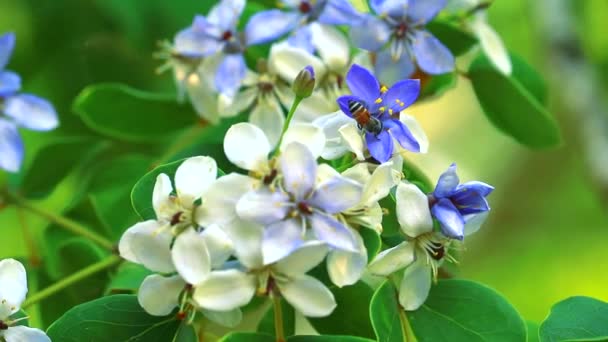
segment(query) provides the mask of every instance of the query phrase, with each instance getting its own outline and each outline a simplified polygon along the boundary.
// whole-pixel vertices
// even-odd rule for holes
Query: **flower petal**
[[[0,70],[3,70],[6,66],[12,54],[15,44],[16,40],[16,36],[13,32],[9,32],[0,36]]]
[[[148,313],[155,316],[165,316],[171,313],[178,305],[178,299],[181,292],[185,287],[186,283],[179,275],[177,275],[170,277],[165,277],[155,274],[146,277],[140,287],[138,294],[138,301],[142,308]]]
[[[487,197],[494,189],[494,187],[488,184],[482,182],[476,181],[471,181],[469,182],[464,183],[460,184],[457,188],[457,191],[461,191],[465,189],[468,191],[472,191],[477,193],[484,197]]]
[[[210,11],[207,17],[208,21],[220,27],[225,30],[231,30],[235,29],[239,19],[245,7],[246,1],[244,0],[221,0],[220,3],[215,5]]]
[[[6,330],[3,336],[6,342],[51,342],[51,339],[42,330],[25,326],[13,326]]]
[[[370,205],[378,201],[387,196],[392,188],[398,184],[402,177],[400,173],[394,170],[392,160],[377,167],[366,182],[364,184],[364,191],[362,197],[363,203]]]
[[[18,261],[14,259],[5,259],[0,261],[0,320],[4,320],[14,313],[18,311],[28,292],[26,271],[23,265]]]
[[[413,184],[403,181],[398,185],[396,193],[396,205],[397,217],[402,231],[408,236],[413,238],[433,230],[433,223],[427,197],[420,189]]]
[[[268,67],[269,73],[280,76],[282,79],[291,84],[302,69],[308,65],[312,66],[315,71],[317,78],[321,77],[326,72],[323,62],[318,58],[301,49],[291,46],[284,42],[274,44],[271,48],[268,63]]]
[[[302,199],[313,190],[315,184],[317,173],[317,165],[316,158],[306,146],[298,142],[291,142],[283,151],[280,157],[280,166],[284,179],[284,183],[285,190],[291,194],[297,202]]]
[[[402,112],[400,115],[400,120],[409,130],[414,138],[417,142],[419,146],[419,153],[427,153],[429,146],[429,140],[426,134],[423,129],[415,118]]]
[[[326,2],[326,4],[318,19],[317,19],[319,23],[333,25],[359,25],[362,19],[362,14],[357,11],[349,0],[332,0]]]
[[[488,203],[484,196],[474,191],[469,190],[465,188],[461,190],[457,190],[455,194],[450,197],[450,201],[455,205],[459,212],[463,215],[474,214],[491,210]]]
[[[464,227],[465,223],[464,219],[458,210],[450,200],[446,198],[441,198],[436,204],[432,206],[431,211],[432,215],[440,222],[442,233],[448,237],[460,240],[462,240],[464,236]]]
[[[220,51],[224,43],[214,36],[210,36],[197,31],[191,27],[185,29],[178,32],[174,38],[174,45],[173,47],[178,54],[195,58],[198,57],[208,56]],[[215,26],[213,29],[217,29]]]
[[[9,96],[20,90],[21,86],[21,79],[18,74],[10,71],[3,71],[0,67],[0,96],[5,97]]]
[[[361,201],[362,192],[363,190],[362,185],[348,178],[340,176],[336,176],[323,182],[317,186],[310,202],[314,207],[322,209],[325,212],[329,214],[336,214],[353,207]]]
[[[289,200],[289,196],[283,192],[279,191],[272,192],[267,188],[261,188],[261,189],[249,192],[242,196],[237,203],[236,210],[240,218],[258,223],[264,225],[272,224],[285,218],[290,209]]]
[[[155,184],[153,191],[153,196],[152,202],[153,206],[157,219],[162,219],[164,215],[168,208],[171,208],[172,204],[170,200],[170,196],[173,190],[170,178],[166,174],[162,173],[157,176]]]
[[[415,70],[414,64],[411,58],[408,54],[404,53],[401,54],[398,59],[394,60],[389,49],[385,49],[377,54],[377,57],[375,63],[375,71],[378,78],[384,84],[394,84],[399,81],[411,76]]]
[[[223,224],[231,221],[237,217],[236,206],[239,199],[246,193],[253,190],[256,180],[247,176],[235,173],[231,173],[217,179],[206,191],[204,200],[201,206],[197,207],[196,212],[196,222],[201,226],[206,227],[215,224]]]
[[[211,267],[216,268],[220,268],[231,256],[234,249],[233,243],[225,231],[219,225],[212,225],[207,227],[206,227],[200,235],[205,244],[210,257]]]
[[[459,179],[456,170],[456,165],[454,162],[445,172],[441,174],[439,178],[436,186],[434,191],[434,195],[439,198],[447,197],[453,194],[457,187],[459,183]]]
[[[399,301],[402,307],[407,311],[412,311],[418,309],[427,299],[431,286],[431,267],[425,263],[424,258],[420,258],[406,269],[399,290]]]
[[[381,252],[375,258],[369,265],[368,269],[372,274],[380,276],[388,276],[410,265],[415,259],[415,247],[414,243],[409,243],[406,241],[396,246]]]
[[[467,215],[464,218],[466,222],[464,228],[464,236],[468,236],[478,231],[489,215],[488,211],[477,214]]]
[[[265,134],[271,146],[275,146],[277,144],[281,134],[285,120],[284,112],[277,100],[274,96],[267,96],[269,97],[259,99],[257,104],[251,112],[249,118],[250,123],[260,128]]]
[[[237,219],[234,220],[223,225],[222,227],[231,239],[234,247],[234,253],[242,265],[250,269],[255,269],[263,266],[262,243],[264,227],[260,226],[248,221]]]
[[[388,15],[392,17],[399,18],[403,17],[406,13],[409,7],[414,0],[405,0],[407,1],[399,0],[371,0],[370,5],[374,12],[381,16]]]
[[[394,119],[391,119],[383,121],[384,126],[387,131],[399,144],[403,148],[410,151],[415,152],[419,152],[420,148],[418,143],[413,135],[407,127],[401,121]]]
[[[367,14],[363,18],[360,25],[356,25],[350,28],[350,34],[353,45],[365,50],[372,51],[378,51],[389,41],[391,34],[391,29],[388,24],[372,15]]]
[[[315,23],[311,24],[312,42],[324,62],[331,71],[341,71],[347,66],[350,60],[350,49],[347,38],[337,29],[331,26]]]
[[[278,9],[272,9],[257,13],[250,18],[245,28],[245,37],[246,45],[250,46],[251,45],[262,44],[276,40],[293,29],[298,22],[299,13],[290,12],[284,12]]]
[[[313,277],[306,275],[302,275],[288,282],[276,282],[279,288],[283,297],[298,311],[304,315],[310,317],[321,317],[328,316],[334,310],[337,305],[333,295],[329,289],[321,282]]]
[[[408,19],[412,22],[418,24],[424,24],[428,22],[436,16],[447,4],[447,0],[411,0],[408,2],[407,15]]]
[[[303,238],[304,230],[298,219],[289,219],[274,223],[266,228],[263,234],[262,247],[263,261],[264,265],[272,264],[286,257],[298,249],[304,243]]]
[[[354,120],[351,120],[348,124],[341,126],[338,131],[343,142],[348,148],[352,152],[355,154],[358,160],[365,160],[364,151],[365,149],[363,136],[360,130],[356,126]]]
[[[296,30],[288,37],[287,42],[290,46],[300,49],[310,54],[315,54],[315,48],[312,42],[312,33],[310,29],[310,25],[301,25],[296,28]]]
[[[333,248],[346,251],[354,252],[358,252],[358,246],[357,239],[353,230],[345,226],[334,218],[316,213],[310,216],[310,226],[316,238],[326,243]]]
[[[307,146],[315,159],[321,155],[324,149],[326,140],[324,133],[321,129],[311,124],[303,123],[292,123],[285,133],[281,147],[283,148],[293,142],[299,142]]]
[[[367,266],[368,260],[367,251],[359,234],[355,234],[359,244],[359,249],[356,253],[339,250],[332,250],[329,254],[327,260],[327,271],[332,283],[339,287],[349,286],[355,284],[362,276]]]
[[[256,277],[233,269],[232,270],[216,271],[212,272],[203,283],[197,285],[193,294],[194,301],[201,307],[205,309],[217,311],[229,311],[247,304],[251,300],[255,293],[256,287]]]
[[[356,64],[353,64],[348,72],[346,76],[346,82],[352,94],[364,100],[367,105],[373,104],[380,96],[380,84],[374,75],[368,70]]]
[[[233,97],[229,97],[224,94],[220,94],[218,98],[218,110],[223,117],[232,117],[237,115],[249,109],[259,95],[257,84],[255,84],[239,92]]]
[[[193,229],[190,228],[178,235],[171,249],[171,253],[174,266],[181,277],[187,282],[194,285],[201,283],[208,275],[211,271],[211,260],[209,251],[208,251],[205,239]]]
[[[343,139],[340,136],[339,129],[344,125],[351,123],[354,125],[354,120],[346,116],[342,111],[328,114],[319,117],[313,121],[313,125],[321,128],[326,138],[325,148],[321,154],[321,157],[327,160],[333,160],[345,154],[348,150],[348,145],[344,143]],[[358,140],[362,140],[360,136]],[[355,130],[358,129],[354,126]]]
[[[247,68],[242,54],[226,54],[222,61],[219,64],[215,78],[215,84],[219,92],[231,97],[235,95],[241,85],[241,83],[245,77]]]
[[[226,155],[230,162],[241,168],[251,171],[266,171],[268,160],[268,156],[271,150],[271,146],[265,134],[260,128],[249,123],[239,123],[232,126],[227,132],[224,139],[224,150]]]
[[[240,309],[237,308],[232,310],[226,311],[218,311],[206,310],[204,309],[200,310],[207,319],[224,327],[233,328],[237,326],[242,320],[243,315]]]
[[[0,118],[0,168],[4,169],[10,172],[15,172],[19,171],[23,160],[24,150],[23,142],[15,125],[11,122]]]
[[[173,237],[166,227],[162,226],[155,220],[148,220],[148,221],[137,223],[126,231],[121,238],[119,244],[119,251],[121,256],[126,259],[135,263],[141,264],[150,270],[157,272],[168,273],[175,270],[172,261],[170,247]]]
[[[308,241],[300,246],[300,247],[284,258],[280,259],[273,267],[274,269],[282,274],[289,276],[298,276],[306,273],[321,263],[329,251],[326,244],[318,241]]]
[[[402,80],[396,83],[388,89],[383,98],[383,104],[392,109],[397,113],[399,113],[406,108],[413,104],[420,94],[420,80],[416,79],[405,79],[407,80]]]
[[[448,48],[443,45],[440,41],[427,31],[417,31],[414,37],[413,50],[419,67],[424,71],[430,74],[441,74],[453,71],[455,62],[454,57]]]
[[[4,107],[4,114],[10,117],[15,121],[17,125],[31,130],[40,131],[47,131],[56,128],[59,124],[58,118],[54,108],[47,100],[28,94],[18,94],[20,95],[11,96],[5,100]]]
[[[509,76],[512,71],[512,64],[507,50],[501,38],[492,27],[490,27],[486,21],[485,16],[481,15],[476,15],[474,20],[472,22],[472,29],[480,41],[482,49],[497,69],[505,75]]]
[[[394,148],[393,139],[389,133],[385,129],[377,135],[373,133],[367,132],[365,134],[366,143],[371,156],[379,162],[382,163],[386,162],[391,159],[393,152]]]
[[[215,89],[213,80],[208,81],[207,82],[203,76],[206,69],[208,69],[208,65],[212,65],[213,61],[218,59],[211,56],[206,58],[201,69],[203,69],[191,74],[187,77],[186,84],[186,90],[191,103],[199,116],[210,123],[214,125],[218,123],[220,119],[220,114],[218,100],[218,95]],[[214,75],[216,69],[214,68],[212,72]]]
[[[183,204],[187,206],[191,206],[195,200],[200,199],[210,186],[215,180],[217,176],[217,164],[213,158],[200,156],[198,157],[193,157],[186,160],[177,168],[175,176],[175,182],[177,194]]]

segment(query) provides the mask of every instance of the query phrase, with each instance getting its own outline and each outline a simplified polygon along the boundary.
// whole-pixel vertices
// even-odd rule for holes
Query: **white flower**
[[[21,319],[13,320],[9,317],[19,311],[22,303],[25,299],[27,292],[27,282],[26,271],[23,265],[19,262],[13,259],[5,259],[0,262],[0,340],[8,342],[51,342],[50,338],[41,330],[15,324]]]

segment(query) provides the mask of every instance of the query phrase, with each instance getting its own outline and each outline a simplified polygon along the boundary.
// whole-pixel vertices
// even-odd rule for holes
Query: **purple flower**
[[[450,51],[424,27],[446,4],[447,0],[373,0],[369,2],[376,15],[367,14],[362,24],[351,29],[351,34],[354,44],[363,49],[378,52],[375,68],[380,78],[388,83],[410,76],[415,69],[413,61],[425,72],[431,74],[440,74],[452,71],[454,67],[454,58]]]
[[[451,238],[462,240],[465,234],[465,225],[469,226],[466,230],[472,230],[473,225],[477,230],[485,217],[484,213],[490,210],[489,205],[485,198],[495,189],[486,183],[475,181],[459,184],[459,179],[456,173],[456,164],[452,164],[440,177],[433,193],[429,195],[430,199],[432,215],[439,221],[443,234]],[[467,234],[473,233],[468,231]]]
[[[420,90],[419,80],[401,80],[389,88],[380,85],[379,81],[366,69],[358,65],[354,64],[346,75],[346,82],[352,94],[339,97],[337,102],[341,110],[348,116],[354,118],[365,135],[365,141],[371,156],[381,163],[388,161],[392,156],[394,148],[393,138],[405,149],[415,152],[420,152],[420,145],[408,128],[399,119],[400,112],[411,105],[418,97]]]
[[[0,168],[16,173],[20,168],[23,159],[24,151],[23,142],[18,131],[18,127],[39,131],[45,131],[53,129],[58,126],[58,120],[53,106],[47,101],[34,95],[18,93],[21,87],[20,77],[15,73],[4,69],[7,65],[15,45],[15,33],[7,33],[0,36]]]

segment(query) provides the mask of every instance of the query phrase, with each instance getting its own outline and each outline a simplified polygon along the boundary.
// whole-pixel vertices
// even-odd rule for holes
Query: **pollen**
[[[393,109],[389,109],[389,114],[392,115],[393,115]]]
[[[381,113],[385,112],[386,108],[386,107],[383,106],[379,108],[379,110]]]
[[[380,89],[380,92],[383,93],[387,92],[388,90],[388,88],[384,85],[382,85]]]
[[[382,103],[382,98],[377,98],[375,101],[375,103],[379,104]]]

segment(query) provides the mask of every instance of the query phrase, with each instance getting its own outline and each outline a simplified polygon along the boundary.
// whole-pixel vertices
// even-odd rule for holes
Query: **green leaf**
[[[110,282],[107,287],[105,293],[107,294],[128,293],[135,293],[139,288],[144,279],[149,275],[154,273],[140,265],[129,262],[123,262],[118,268],[116,272],[112,277]]]
[[[440,96],[448,90],[455,87],[457,81],[457,77],[456,73],[452,72],[439,75],[425,75],[421,76],[422,86],[420,96],[420,100],[434,99]]]
[[[371,300],[369,311],[372,325],[378,342],[382,342],[405,341],[404,330],[403,332],[399,311],[401,308],[397,300],[397,295],[396,290],[390,281],[386,280],[375,292]]]
[[[469,74],[476,95],[486,116],[500,130],[524,145],[534,148],[544,148],[559,145],[561,141],[560,129],[555,119],[542,104],[542,100],[547,97],[541,86],[542,82],[519,58],[513,58],[515,72],[512,77],[508,77],[497,71],[485,55],[481,55],[470,65]]]
[[[163,342],[172,341],[177,332],[180,323],[173,316],[159,317],[149,315],[139,306],[136,295],[115,295],[97,299],[77,306],[71,309],[49,327],[47,331],[48,336],[54,341],[71,342],[93,341],[102,342],[129,341]]]
[[[419,342],[448,340],[455,341],[526,341],[526,327],[525,323],[518,313],[507,300],[495,291],[483,285],[471,281],[461,280],[443,280],[433,287],[425,303],[416,311],[407,312],[410,324]]]
[[[199,341],[195,330],[193,326],[192,325],[188,325],[183,322],[181,323],[172,341],[173,342],[197,342]]]
[[[424,193],[430,193],[434,191],[435,185],[421,169],[410,161],[405,160],[403,164],[403,174],[405,179],[414,184]]]
[[[233,332],[223,337],[219,342],[276,342],[274,335],[263,334],[257,333],[247,333]]]
[[[369,320],[368,309],[374,291],[366,284],[361,281],[353,285],[340,288],[332,286],[331,290],[334,295],[337,305],[336,309],[327,317],[315,318],[307,318],[313,327],[321,334],[336,335],[353,335],[372,338],[374,337],[373,329]]]
[[[544,342],[567,341],[593,341],[608,340],[608,303],[593,298],[580,296],[569,298],[557,303],[552,307],[549,315],[546,320],[542,322],[539,329],[540,341]]]
[[[519,82],[524,88],[530,92],[540,104],[547,105],[548,93],[547,87],[543,79],[533,67],[526,63],[524,59],[511,53],[510,58],[512,65],[512,71],[511,76]]]
[[[538,342],[540,341],[539,334],[539,324],[534,322],[528,321],[526,321],[527,329],[527,342]]]
[[[281,299],[281,303],[283,323],[283,329],[285,336],[291,336],[295,334],[295,311],[293,307],[285,300]],[[273,306],[270,306],[260,322],[257,329],[257,332],[272,335],[275,333],[274,315],[274,311]]]
[[[462,30],[454,25],[437,21],[430,22],[426,28],[437,38],[456,56],[462,55],[471,49],[475,45],[478,43],[477,38],[471,34]]]
[[[308,336],[302,335],[300,336],[294,336],[287,339],[288,342],[372,342],[375,341],[370,339],[354,336]]]
[[[140,143],[165,143],[167,138],[189,126],[196,124],[199,119],[189,104],[178,104],[173,95],[167,95],[150,93],[134,89],[122,84],[114,84],[110,83],[90,86],[84,89],[78,96],[73,105],[73,109],[82,119],[89,128],[103,135],[119,140]]]
[[[363,228],[358,231],[362,238],[368,254],[368,262],[374,259],[376,255],[380,252],[382,246],[382,242],[379,234],[375,230],[366,228]]]

